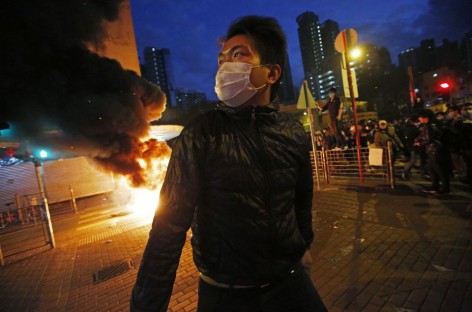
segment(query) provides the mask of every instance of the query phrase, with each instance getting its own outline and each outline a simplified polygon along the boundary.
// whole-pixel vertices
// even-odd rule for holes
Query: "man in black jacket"
[[[431,122],[434,117],[434,113],[428,109],[424,109],[419,112],[418,117],[419,121],[423,124],[419,135],[414,145],[420,148],[425,148],[427,155],[428,170],[431,176],[432,185],[430,190],[425,190],[425,192],[432,194],[446,194],[450,192],[450,181],[449,177],[450,167],[450,160],[447,149],[443,143],[441,130],[436,125]]]
[[[157,209],[131,298],[131,311],[166,311],[170,298],[180,256],[188,229],[192,227],[192,244],[194,261],[200,273],[198,311],[299,311],[327,311],[300,260],[310,258],[309,249],[314,237],[311,211],[313,191],[312,174],[306,135],[301,124],[279,113],[269,105],[275,97],[286,55],[286,38],[275,19],[255,16],[248,16],[235,21],[229,28],[218,57],[219,68],[217,73],[215,90],[222,103],[214,110],[200,116],[184,129],[173,145],[173,150],[160,196],[160,203]]]
[[[342,126],[341,122],[342,112],[342,106],[341,99],[337,96],[336,92],[337,92],[336,88],[331,87],[328,92],[329,98],[326,103],[323,107],[317,106],[322,111],[328,111],[329,121],[329,126],[336,140],[336,148],[340,149],[346,147],[346,142],[342,133]]]

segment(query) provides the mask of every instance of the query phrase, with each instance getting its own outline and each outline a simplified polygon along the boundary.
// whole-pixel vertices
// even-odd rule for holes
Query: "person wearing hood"
[[[257,16],[246,16],[237,20],[229,27],[219,54],[215,90],[221,102],[215,110],[203,114],[186,126],[174,144],[158,206],[131,296],[131,311],[166,311],[171,295],[181,252],[185,242],[188,229],[192,228],[191,241],[195,265],[200,272],[197,311],[297,311],[302,312],[327,311],[306,270],[311,260],[310,247],[313,241],[312,213],[313,183],[308,140],[302,124],[275,110],[270,104],[275,98],[286,56],[286,41],[284,33],[275,19]]]

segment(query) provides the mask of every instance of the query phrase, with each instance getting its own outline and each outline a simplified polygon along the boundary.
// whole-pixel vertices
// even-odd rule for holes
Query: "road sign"
[[[308,87],[307,81],[305,80],[304,80],[300,90],[300,93],[296,107],[298,109],[317,108],[316,102],[313,97]]]
[[[347,71],[344,67],[342,70],[342,75],[343,87],[344,93],[347,98],[349,98],[351,97],[348,80],[347,73]],[[352,86],[354,94],[354,98],[358,98],[359,97],[358,92],[356,76],[355,70],[353,69],[349,69],[351,70],[352,82]]]
[[[335,40],[335,48],[338,52],[342,53],[346,53],[345,52],[356,44],[358,36],[356,30],[352,29],[354,28],[348,28],[350,29],[345,29],[340,32],[337,36]],[[346,40],[345,42],[343,38],[344,34],[346,35]]]

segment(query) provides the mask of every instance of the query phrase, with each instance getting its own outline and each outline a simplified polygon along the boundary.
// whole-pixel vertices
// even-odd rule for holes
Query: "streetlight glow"
[[[39,152],[40,158],[47,158],[48,154],[47,151],[43,150],[42,150]]]
[[[359,48],[355,48],[351,50],[351,54],[350,52],[352,58],[357,58],[361,56],[361,50]]]

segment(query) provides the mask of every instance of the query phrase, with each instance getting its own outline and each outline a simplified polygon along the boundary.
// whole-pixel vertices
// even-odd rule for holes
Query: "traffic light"
[[[452,86],[450,82],[446,80],[443,80],[439,82],[438,89],[438,98],[441,98],[443,101],[448,102],[450,99],[451,94],[451,90]]]
[[[444,82],[440,83],[440,88],[444,90],[448,90],[450,88],[450,84],[447,82]]]

